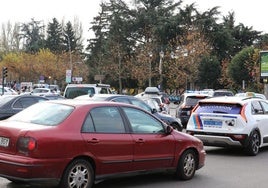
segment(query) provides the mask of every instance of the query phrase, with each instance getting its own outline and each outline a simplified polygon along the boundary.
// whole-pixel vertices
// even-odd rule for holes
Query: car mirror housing
[[[150,111],[152,111],[152,114],[156,113],[157,111],[158,110],[154,108]]]
[[[168,135],[172,133],[173,129],[173,127],[169,125],[166,127],[166,134],[168,134]]]

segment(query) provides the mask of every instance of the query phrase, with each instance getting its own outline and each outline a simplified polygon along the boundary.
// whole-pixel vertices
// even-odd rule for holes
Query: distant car
[[[221,89],[222,90],[217,90],[213,91],[212,97],[229,96],[234,96],[234,93],[233,92],[229,90]]]
[[[209,97],[210,96],[206,94],[190,93],[183,93],[180,98],[180,102],[177,108],[176,109],[176,116],[178,119],[179,117],[184,128],[186,128],[186,126],[188,122],[192,110],[198,102],[199,101],[201,100]]]
[[[28,95],[2,95],[4,96],[0,96],[0,120],[6,119],[10,117],[28,107],[38,102],[40,102],[48,100],[49,99],[40,96]]]
[[[195,136],[203,141],[204,145],[210,146],[229,147],[239,147],[244,148],[248,155],[257,155],[260,147],[268,146],[268,101],[259,98],[239,97],[217,97],[213,98],[201,100],[192,112],[191,116],[188,122],[186,132]]]
[[[136,175],[142,173],[164,172],[166,171],[173,172],[176,178],[184,180],[192,179],[196,171],[205,165],[205,157],[206,153],[200,140],[188,134],[176,131],[154,116],[146,111],[133,105],[113,102],[102,102],[79,100],[53,100],[35,104],[6,120],[0,122],[0,176],[17,183],[32,182],[38,183],[38,181],[59,184],[59,187],[69,188],[71,187],[92,188],[94,183],[103,180],[128,175]]]
[[[167,113],[170,113],[169,104],[170,104],[169,97],[166,93],[162,92],[156,87],[147,87],[144,92],[138,94],[134,96],[142,99],[151,98],[152,98],[157,101],[157,102],[159,106],[162,110],[163,111]]]
[[[34,89],[29,93],[32,95],[43,96],[47,94],[51,94],[55,92],[53,92],[48,88],[36,88]]]
[[[149,105],[152,109],[156,109],[157,112],[161,113],[162,111],[162,110],[156,100],[149,98],[145,99],[142,99],[143,101]]]
[[[112,92],[110,88],[110,85],[106,84],[68,84],[65,89],[64,92],[63,96],[68,99],[72,99],[79,96],[84,95],[104,94],[111,94]]]
[[[59,86],[54,84],[49,84],[48,87],[52,92],[59,94],[61,94],[61,92]]]
[[[239,93],[235,94],[235,96],[242,97],[256,97],[261,98],[266,100],[266,98],[264,94],[252,92],[246,92],[244,93]]]
[[[0,95],[18,95],[18,92],[17,92],[11,88],[9,87],[4,87],[4,91],[2,85],[0,85]]]
[[[172,117],[171,115],[165,114],[158,112],[157,113],[157,109],[153,109],[146,103],[142,100],[134,96],[125,95],[111,94],[95,94],[94,96],[90,97],[89,95],[85,95],[74,98],[77,99],[84,99],[88,100],[105,101],[109,101],[120,102],[134,105],[139,107],[151,113],[169,125],[170,125],[175,129],[182,131],[182,125],[180,119]]]

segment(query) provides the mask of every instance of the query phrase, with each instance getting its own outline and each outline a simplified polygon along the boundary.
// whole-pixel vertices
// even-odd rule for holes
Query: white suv
[[[104,94],[110,94],[112,93],[110,89],[110,85],[104,84],[68,84],[65,89],[63,96],[68,99],[72,99],[79,96],[84,95]]]
[[[198,105],[193,110],[187,125],[186,132],[202,140],[205,146],[218,146],[222,147],[237,146],[244,148],[249,155],[257,155],[260,147],[267,146],[268,144],[268,105],[267,101],[259,98],[227,97],[217,97],[199,101]]]

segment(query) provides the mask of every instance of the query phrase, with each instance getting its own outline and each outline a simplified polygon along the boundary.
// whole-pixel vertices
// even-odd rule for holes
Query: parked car
[[[184,128],[186,128],[186,126],[187,124],[192,110],[198,102],[198,101],[209,97],[210,96],[206,94],[190,93],[183,93],[180,98],[180,102],[177,108],[176,109],[176,116],[178,119],[179,117]]]
[[[145,98],[141,99],[151,107],[151,109],[156,109],[157,112],[161,113],[162,111],[162,110],[156,100],[149,98],[143,99]]]
[[[235,96],[242,97],[256,97],[261,98],[266,100],[266,96],[264,94],[252,92],[245,92],[243,93],[239,93],[235,94]]]
[[[205,156],[205,152],[202,142],[198,139],[185,133],[174,131],[172,127],[167,125],[156,117],[144,110],[133,105],[113,102],[102,102],[79,100],[52,100],[35,104],[6,120],[0,122],[0,176],[14,182],[34,182],[43,181],[54,182],[63,188],[78,187],[91,188],[94,182],[114,177],[118,177],[127,175],[134,175],[146,172],[173,171],[178,179],[187,180],[192,178],[197,170],[204,166]]]
[[[102,101],[106,101],[121,102],[129,104],[135,105],[151,113],[169,125],[170,125],[175,129],[182,131],[182,125],[180,119],[172,117],[172,116],[168,114],[164,114],[160,112],[157,112],[157,109],[154,109],[152,108],[146,103],[142,100],[134,96],[125,95],[111,94],[96,94],[93,96],[85,95],[74,98],[77,99],[91,100]]]
[[[68,99],[72,99],[79,96],[84,95],[104,94],[111,94],[112,92],[110,88],[110,85],[106,84],[68,84],[65,89],[64,92],[63,96]]]
[[[191,116],[188,122],[186,132],[195,136],[203,141],[204,145],[210,146],[229,147],[235,147],[235,146],[244,148],[249,155],[257,155],[261,147],[268,145],[268,101],[259,98],[237,97],[217,97],[215,98],[205,99],[199,102],[198,104],[192,112]]]
[[[43,96],[47,94],[51,94],[55,93],[53,92],[48,88],[37,88],[33,89],[30,93],[31,95]],[[29,93],[25,93],[28,94],[29,94]]]
[[[229,96],[234,96],[234,93],[232,91],[223,89],[219,89],[221,90],[217,90],[213,91],[212,97]]]
[[[0,95],[18,95],[18,92],[17,92],[11,88],[9,87],[4,87],[4,90],[3,87],[4,86],[0,85]]]
[[[170,113],[169,104],[170,104],[169,97],[166,93],[162,92],[156,87],[147,87],[144,92],[142,92],[134,96],[142,99],[146,99],[151,98],[157,101],[157,102],[159,106],[162,110],[163,112]]]
[[[52,92],[59,94],[61,94],[61,92],[59,86],[55,84],[49,84],[48,87]]]
[[[49,99],[40,96],[28,95],[2,95],[4,96],[0,96],[0,120],[2,120],[10,117],[28,107],[38,102],[40,102],[48,100]]]

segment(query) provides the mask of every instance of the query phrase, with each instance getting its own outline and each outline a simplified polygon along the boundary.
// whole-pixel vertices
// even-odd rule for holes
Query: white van
[[[91,96],[95,94],[110,94],[112,93],[110,89],[110,85],[106,84],[68,84],[65,89],[63,96],[68,99],[72,99],[78,96],[85,95],[91,95]]]

